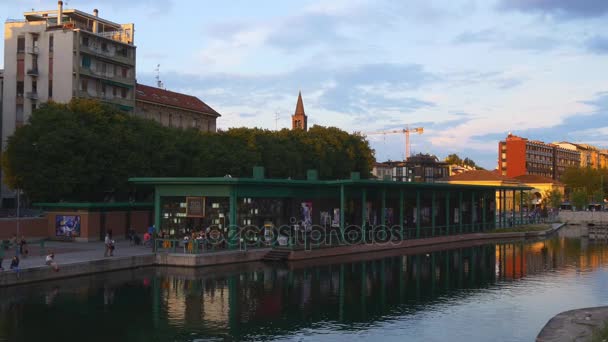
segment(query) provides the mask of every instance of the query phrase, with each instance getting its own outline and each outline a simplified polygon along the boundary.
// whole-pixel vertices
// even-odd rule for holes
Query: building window
[[[37,81],[32,81],[32,91],[33,93],[37,93]]]
[[[19,36],[17,40],[17,53],[23,53],[25,49],[25,37],[23,36]]]
[[[87,55],[83,55],[82,60],[82,66],[85,68],[90,69],[91,65],[91,60],[90,56]]]
[[[112,87],[112,93],[113,97],[116,97],[117,95],[117,89],[116,87]]]
[[[121,88],[121,96],[122,98],[126,98],[128,93],[128,90],[125,88]]]
[[[80,89],[82,91],[86,91],[84,92],[88,91],[88,80],[86,78],[82,78],[81,80],[81,84]]]
[[[49,80],[48,83],[48,97],[51,98],[52,98],[53,94],[53,85],[52,80]]]
[[[53,52],[54,46],[54,37],[51,33],[51,35],[49,35],[49,52]]]
[[[19,125],[23,124],[24,114],[24,109],[23,104],[17,104],[16,107],[16,124]]]
[[[101,86],[101,97],[104,98],[105,98],[106,90],[106,86],[107,85],[103,84]]]
[[[24,82],[22,81],[17,81],[17,97],[23,97],[24,93]]]
[[[37,108],[36,102],[32,101],[31,104],[31,113],[33,113]]]
[[[108,46],[106,42],[102,42],[101,45],[102,51],[106,52],[109,51]]]
[[[123,78],[127,78],[128,73],[128,69],[124,67],[122,69],[122,76]]]
[[[89,45],[89,37],[85,36],[83,36],[82,43],[83,45],[88,47]]]

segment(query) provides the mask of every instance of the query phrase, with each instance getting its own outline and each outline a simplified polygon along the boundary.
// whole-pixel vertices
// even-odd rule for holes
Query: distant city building
[[[292,114],[292,130],[298,129],[302,129],[307,132],[307,117],[304,110],[303,100],[302,99],[301,92],[299,92],[296,107],[294,114],[293,116]]]
[[[577,150],[580,154],[580,167],[588,167],[596,169],[600,168],[604,168],[608,166],[608,154],[606,150],[602,150],[592,145],[579,143],[563,142],[556,142],[555,145],[572,150]]]
[[[140,84],[136,84],[136,101],[135,114],[140,117],[157,121],[165,126],[185,129],[190,128],[195,128],[201,131],[208,132],[216,132],[216,120],[221,115],[205,103],[196,97]]]
[[[535,175],[552,178],[559,181],[566,168],[580,165],[580,153],[576,150],[556,145],[528,139],[509,134],[505,140],[498,143],[498,152],[499,158],[498,169],[502,175],[512,178],[523,175]]]
[[[3,90],[4,74],[4,70],[2,69],[0,69],[0,118],[2,117],[3,105],[2,106],[3,98]]]
[[[215,132],[218,113],[196,97],[142,85],[136,84],[136,47],[134,43],[134,24],[119,24],[100,17],[97,8],[91,14],[79,10],[64,8],[62,1],[58,1],[58,8],[53,10],[25,12],[24,19],[9,19],[5,21],[4,60],[4,71],[0,76],[0,112],[2,119],[2,150],[6,148],[7,139],[19,127],[26,123],[33,111],[42,103],[49,101],[67,103],[74,98],[95,99],[139,116],[157,121],[167,126],[185,128],[193,127],[203,131]],[[9,206],[16,193],[2,184],[1,196],[3,207]]]
[[[500,171],[496,170],[492,171],[482,170],[473,170],[441,179],[436,182],[441,183],[445,183],[467,185],[496,186],[519,187],[532,187],[533,189],[526,191],[529,195],[531,205],[536,206],[541,205],[546,196],[550,191],[555,190],[559,191],[564,196],[564,185],[561,183],[550,178],[536,175],[523,175],[515,177],[509,177],[502,175]],[[499,191],[496,194],[496,202],[499,208],[502,202],[508,210],[519,206],[519,199],[514,204],[513,197],[505,196],[501,199],[501,195]]]
[[[51,100],[62,103],[68,103],[74,97],[95,99],[115,105],[130,112],[135,106],[135,71],[136,49],[134,45],[134,24],[119,24],[99,17],[97,9],[91,14],[74,9],[64,9],[62,1],[59,1],[57,10],[25,12],[22,20],[8,19],[5,24],[4,63],[4,75],[2,133],[3,148],[16,128],[26,123],[32,112],[41,103]]]
[[[476,170],[476,168],[468,165],[462,165],[450,164],[449,167],[450,172],[449,173],[450,176],[459,174],[470,171]]]
[[[450,172],[450,165],[439,160],[436,156],[428,154],[419,154],[409,157],[406,162],[400,161],[389,161],[382,163],[376,163],[372,170],[372,174],[375,178],[382,179],[389,179],[394,181],[409,182],[414,182],[433,183],[437,180],[449,176]]]
[[[383,163],[374,163],[372,170],[372,176],[377,179],[384,180],[393,180],[393,166],[388,163],[390,162],[387,162]]]

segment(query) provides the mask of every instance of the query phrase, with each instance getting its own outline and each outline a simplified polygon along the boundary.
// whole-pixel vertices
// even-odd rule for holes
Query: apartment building
[[[96,99],[117,106],[126,111],[132,111],[135,105],[135,74],[136,48],[134,44],[134,24],[119,24],[99,17],[97,9],[90,13],[74,9],[64,8],[62,1],[58,1],[58,5],[56,10],[26,12],[23,19],[8,19],[4,26],[4,69],[2,93],[2,148],[5,148],[8,137],[12,135],[16,128],[26,123],[34,110],[42,103],[49,101],[65,103],[75,97]],[[14,192],[6,187],[3,182],[1,194],[3,199],[14,197]]]
[[[135,66],[136,48],[134,44],[134,24],[118,24],[99,17],[97,9],[91,14],[74,9],[63,9],[63,2],[59,0],[57,10],[28,12],[24,13],[24,19],[15,20],[10,19],[5,22],[3,109],[2,124],[2,141],[4,149],[8,137],[13,133],[16,128],[26,123],[32,112],[42,103],[51,100],[57,102],[68,102],[75,97],[97,99],[118,106],[124,110],[132,110],[135,105]]]
[[[167,127],[181,128],[183,129],[194,128],[204,132],[216,132],[216,121],[220,114],[201,100],[194,96],[178,93],[155,87],[138,84],[136,86],[136,100],[135,115],[144,118],[156,121]]]
[[[548,144],[541,141],[531,140],[511,134],[509,134],[505,140],[499,142],[498,146],[499,150],[498,152],[499,158],[498,169],[502,175],[512,178],[523,175],[536,175],[551,178],[555,180],[559,180],[567,168],[580,165],[581,154],[578,151],[567,146],[561,146],[554,144]]]
[[[372,170],[372,175],[378,179],[386,179],[404,182],[412,182],[433,183],[440,179],[450,176],[450,165],[439,160],[436,156],[428,154],[417,154],[407,159],[407,161],[389,161],[382,163],[375,163]]]

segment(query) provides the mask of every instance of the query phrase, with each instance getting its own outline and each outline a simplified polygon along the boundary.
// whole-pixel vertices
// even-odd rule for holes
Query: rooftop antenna
[[[155,77],[157,85],[158,88],[163,89],[163,83],[160,79],[160,64],[157,64],[157,67],[155,69],[156,74]]]
[[[279,111],[275,111],[275,130],[279,131],[278,130],[278,121],[280,117],[280,115]]]

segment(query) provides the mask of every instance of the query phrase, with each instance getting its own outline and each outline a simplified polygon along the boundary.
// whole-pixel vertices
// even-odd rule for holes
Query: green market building
[[[129,182],[142,187],[154,187],[154,220],[157,230],[175,238],[198,231],[209,231],[210,227],[229,237],[234,237],[245,228],[274,229],[281,228],[303,232],[315,230],[335,233],[343,239],[355,226],[365,236],[369,236],[370,232],[380,229],[392,232],[401,239],[421,238],[477,232],[527,223],[520,194],[530,188],[518,186],[487,186],[452,184],[399,182],[387,180],[361,180],[358,173],[353,172],[350,179],[332,180],[319,180],[315,170],[308,170],[307,180],[277,179],[265,179],[263,167],[256,167],[252,178],[213,177],[209,178],[131,178]],[[516,205],[508,209],[507,201]],[[238,248],[233,242],[229,247]],[[518,196],[520,203],[515,203]]]

